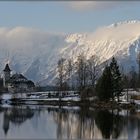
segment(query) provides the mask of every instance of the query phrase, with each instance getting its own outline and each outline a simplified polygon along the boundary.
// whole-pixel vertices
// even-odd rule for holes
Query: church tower
[[[4,87],[7,87],[7,83],[10,78],[10,73],[11,71],[8,64],[6,64],[4,71],[3,69],[4,73],[4,80],[3,78],[4,82]]]

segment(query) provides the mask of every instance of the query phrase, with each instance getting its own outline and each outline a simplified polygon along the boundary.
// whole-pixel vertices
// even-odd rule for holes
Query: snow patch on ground
[[[12,98],[12,94],[6,93],[7,94],[3,94],[1,98],[3,100],[8,100]]]
[[[4,104],[4,102],[6,102],[11,99],[22,99],[28,101],[33,101],[31,100],[36,101],[51,101],[55,100],[53,101],[57,100],[58,102],[59,98],[53,97],[49,98],[48,95],[48,93],[49,93],[54,96],[55,94],[54,92],[34,92],[32,93],[19,93],[13,94],[7,93],[2,95],[1,98]],[[78,94],[74,94],[74,92],[70,91],[68,95],[65,95],[65,97],[61,97],[61,100],[64,101],[70,101],[68,100],[73,101],[80,101],[80,98]]]

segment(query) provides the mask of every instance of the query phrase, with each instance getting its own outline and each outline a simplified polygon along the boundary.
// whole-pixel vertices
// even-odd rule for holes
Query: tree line
[[[77,57],[77,60],[74,60],[71,58],[67,60],[63,58],[59,59],[58,63],[57,64],[57,73],[56,84],[60,91],[61,90],[76,89],[80,91],[81,91],[87,87],[90,86],[94,87],[95,86],[95,82],[97,78],[98,74],[98,69],[97,67],[99,63],[97,57],[93,55],[90,59],[87,60],[84,54],[82,54]]]
[[[64,59],[64,58],[59,59],[57,66],[57,72],[56,85],[60,91],[71,90],[75,90],[79,91],[80,95],[84,98],[97,95],[100,100],[113,100],[117,98],[119,102],[119,98],[122,94],[123,89],[130,89],[128,88],[138,89],[140,84],[140,59],[138,59],[139,69],[137,73],[134,67],[132,67],[129,73],[125,74],[120,68],[118,64],[116,59],[113,57],[110,63],[108,62],[104,64],[104,66],[98,65],[101,63],[96,55],[91,56],[90,59],[87,59],[84,54],[80,54],[75,61],[73,58],[68,59]]]

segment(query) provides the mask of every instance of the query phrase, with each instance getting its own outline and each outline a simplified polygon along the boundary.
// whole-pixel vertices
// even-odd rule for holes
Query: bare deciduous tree
[[[57,79],[57,85],[60,91],[63,90],[64,90],[65,87],[64,87],[66,83],[65,84],[66,80],[66,76],[65,67],[65,63],[64,65],[65,60],[66,59],[62,58],[58,61],[57,70],[58,74]]]
[[[86,76],[88,75],[87,72],[87,62],[85,56],[82,54],[81,53],[78,57],[76,64],[76,69],[77,79],[79,90],[83,90],[86,86],[88,77]]]
[[[97,78],[98,72],[97,65],[98,67],[98,60],[96,56],[94,54],[88,61],[87,59],[88,71],[89,77],[88,75],[89,79],[89,82],[90,86],[94,87],[95,86],[95,82]]]
[[[74,63],[72,59],[73,58],[71,58],[67,60],[66,70],[67,80],[70,88],[72,89],[73,87],[73,73],[74,67]]]

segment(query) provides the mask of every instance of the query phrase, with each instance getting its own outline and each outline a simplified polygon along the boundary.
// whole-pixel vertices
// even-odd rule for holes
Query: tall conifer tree
[[[110,67],[108,66],[106,66],[101,77],[99,79],[96,86],[96,90],[98,94],[99,99],[101,100],[105,100],[106,101],[110,100],[110,98],[113,98],[113,92],[112,77],[112,73],[111,75]]]
[[[110,69],[112,76],[113,92],[114,96],[116,96],[119,102],[119,98],[121,94],[122,96],[122,88],[123,90],[122,81],[122,77],[120,72],[119,67],[115,58],[113,57],[111,62],[110,65]]]

